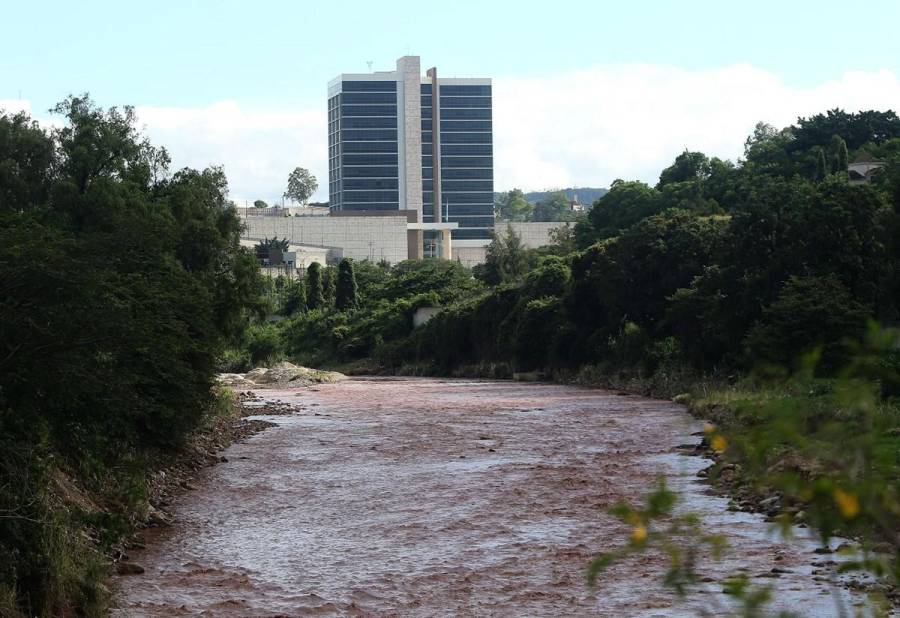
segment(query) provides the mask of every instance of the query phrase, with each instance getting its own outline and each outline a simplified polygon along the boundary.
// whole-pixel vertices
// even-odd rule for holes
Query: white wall
[[[555,229],[569,225],[565,222],[506,222],[498,221],[495,225],[495,232],[498,236],[502,236],[506,233],[507,229],[511,226],[514,232],[521,237],[523,245],[527,248],[536,248],[547,245],[551,243],[550,232]]]
[[[255,239],[278,237],[288,239],[292,244],[339,248],[343,250],[343,256],[358,260],[386,261],[394,263],[407,259],[406,215],[390,216],[329,216],[289,217],[248,217],[244,219],[246,226],[244,237]]]

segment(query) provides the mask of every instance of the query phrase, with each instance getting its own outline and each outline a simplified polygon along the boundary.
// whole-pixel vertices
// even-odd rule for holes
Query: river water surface
[[[701,424],[670,402],[560,385],[429,379],[354,379],[310,389],[260,390],[258,396],[296,405],[295,414],[265,418],[279,424],[225,451],[228,461],[202,472],[195,490],[182,495],[172,507],[179,521],[170,528],[148,531],[148,549],[132,552],[131,560],[147,569],[143,575],[117,578],[121,616],[584,616],[640,616],[721,615],[729,606],[720,584],[710,581],[699,593],[681,602],[659,584],[666,562],[655,556],[640,556],[614,567],[593,590],[586,585],[586,567],[596,553],[625,543],[630,530],[605,512],[621,498],[637,502],[663,473],[681,493],[686,508],[702,514],[710,531],[729,535],[732,546],[724,562],[705,561],[701,569],[712,581],[740,568],[760,584],[773,586],[780,606],[806,616],[836,616],[834,594],[849,604],[859,600],[812,578],[815,545],[810,541],[781,542],[758,515],[726,511],[727,500],[711,495],[695,474],[710,462],[678,454],[676,446],[694,441]]]

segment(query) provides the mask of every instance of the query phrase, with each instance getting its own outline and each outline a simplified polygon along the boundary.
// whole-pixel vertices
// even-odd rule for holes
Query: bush
[[[852,349],[851,341],[859,339],[865,330],[866,321],[871,314],[865,306],[852,298],[848,289],[834,277],[794,277],[789,279],[772,305],[764,309],[762,318],[749,332],[746,339],[747,355],[750,363],[764,362],[782,365],[796,361],[802,354],[816,348],[822,348],[821,370],[829,371],[846,363]]]
[[[247,350],[251,364],[255,366],[263,364],[270,364],[280,358],[283,354],[283,348],[279,334],[275,327],[271,325],[253,327],[248,334]]]
[[[250,352],[246,350],[230,348],[224,351],[220,356],[216,366],[216,370],[221,373],[244,373],[252,369]]]

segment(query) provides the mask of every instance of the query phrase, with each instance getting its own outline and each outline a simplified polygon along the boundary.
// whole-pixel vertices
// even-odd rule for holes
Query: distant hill
[[[582,187],[570,188],[562,189],[570,200],[576,193],[580,203],[590,207],[595,201],[607,193],[608,189],[604,188]],[[525,193],[526,199],[533,204],[545,199],[549,194],[556,191],[546,190],[548,191],[534,191]],[[499,193],[494,193],[496,198]]]

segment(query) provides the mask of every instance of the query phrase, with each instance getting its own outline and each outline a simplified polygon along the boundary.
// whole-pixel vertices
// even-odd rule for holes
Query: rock
[[[819,547],[821,548],[816,548],[813,552],[813,553],[818,554],[829,554],[833,553],[833,550],[827,547]]]
[[[771,496],[760,501],[758,505],[762,510],[767,510],[776,508],[780,497],[776,496]]]
[[[677,404],[688,405],[691,403],[692,399],[690,393],[683,393],[675,396],[672,401]]]
[[[171,516],[157,508],[150,506],[148,510],[147,521],[146,519],[148,525],[160,527],[167,527],[171,525],[173,520]]]
[[[775,567],[771,569],[771,573],[778,574],[785,574],[793,572],[791,570],[779,567]]]
[[[245,374],[245,379],[257,384],[269,383],[269,382],[273,381],[269,376],[269,368],[259,367],[261,368],[256,368]]]
[[[142,574],[146,571],[143,567],[135,563],[127,562],[118,562],[116,565],[116,572],[120,575],[131,575]]]

